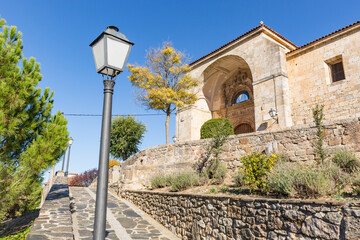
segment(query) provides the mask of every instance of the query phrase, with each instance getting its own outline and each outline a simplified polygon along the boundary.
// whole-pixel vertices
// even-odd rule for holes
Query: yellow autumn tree
[[[198,96],[191,90],[198,85],[198,81],[190,76],[188,74],[191,69],[187,63],[188,59],[183,53],[173,48],[169,42],[164,42],[161,48],[151,49],[147,52],[145,66],[136,66],[129,64],[128,67],[131,74],[129,78],[132,84],[140,89],[138,93],[138,100],[144,105],[150,109],[162,110],[166,115],[165,129],[166,131],[166,143],[169,144],[169,126],[170,114],[177,108],[184,108],[196,102]]]

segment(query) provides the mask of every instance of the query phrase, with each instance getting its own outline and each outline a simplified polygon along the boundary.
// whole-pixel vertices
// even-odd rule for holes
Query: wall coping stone
[[[280,203],[301,204],[313,204],[322,205],[341,206],[348,205],[352,207],[360,207],[360,202],[333,201],[321,200],[298,199],[290,198],[272,198],[262,197],[240,196],[242,197],[229,196],[209,194],[205,195],[206,194],[181,193],[173,192],[163,192],[143,190],[124,190],[124,192],[141,193],[152,194],[152,195],[175,196],[179,197],[183,196],[186,197],[205,198],[209,198],[222,200],[229,199],[237,201],[240,200],[246,202],[255,202],[253,201],[262,202]]]

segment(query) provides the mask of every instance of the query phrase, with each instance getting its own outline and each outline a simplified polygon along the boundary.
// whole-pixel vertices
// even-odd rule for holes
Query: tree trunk
[[[168,111],[167,113],[165,125],[166,131],[166,144],[169,144],[169,126],[170,112]]]
[[[127,154],[126,153],[122,153],[122,158],[124,162],[127,158]]]

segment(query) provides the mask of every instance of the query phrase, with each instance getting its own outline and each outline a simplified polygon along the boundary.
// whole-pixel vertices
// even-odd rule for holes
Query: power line
[[[115,114],[111,115],[114,117],[119,116],[138,116],[136,117],[145,116],[166,116],[166,114],[164,113],[155,113],[153,114]],[[65,116],[82,117],[100,117],[103,115],[101,114],[91,114],[73,113],[61,113]],[[173,114],[172,112],[171,114]]]

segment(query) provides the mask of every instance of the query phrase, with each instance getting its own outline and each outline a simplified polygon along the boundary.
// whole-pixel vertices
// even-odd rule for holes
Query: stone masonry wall
[[[206,146],[210,141],[205,139],[158,146],[142,150],[123,162],[117,173],[112,173],[118,180],[112,178],[111,182],[116,182],[120,181],[125,189],[141,189],[149,185],[151,176],[163,172],[170,173],[193,168],[207,156]],[[241,166],[240,158],[244,155],[256,151],[271,150],[284,153],[293,161],[312,162],[315,158],[315,154],[312,146],[316,130],[313,126],[305,126],[293,127],[281,131],[267,132],[260,132],[230,136],[228,140],[223,147],[224,152],[220,156],[227,165],[229,169],[235,170]],[[359,119],[353,119],[351,120],[336,122],[325,126],[325,134],[324,147],[330,152],[338,148],[345,148],[353,152],[360,157],[360,123]]]
[[[322,202],[290,200],[227,197],[203,195],[199,195],[137,191],[122,191],[122,197],[134,203],[152,217],[184,240],[198,240],[203,239],[210,240],[221,239],[219,240],[268,239],[276,240],[281,239],[320,239],[345,240],[360,239],[360,203]]]

